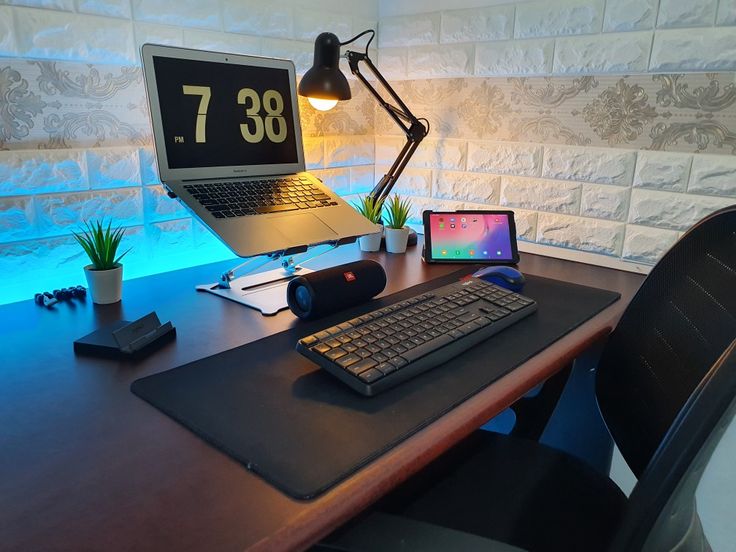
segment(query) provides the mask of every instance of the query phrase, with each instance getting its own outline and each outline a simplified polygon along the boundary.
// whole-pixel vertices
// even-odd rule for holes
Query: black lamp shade
[[[320,34],[315,40],[314,61],[313,66],[303,75],[298,88],[298,93],[302,96],[321,99],[338,100],[348,100],[352,97],[347,79],[339,68],[340,42],[337,36],[332,33],[325,32]]]

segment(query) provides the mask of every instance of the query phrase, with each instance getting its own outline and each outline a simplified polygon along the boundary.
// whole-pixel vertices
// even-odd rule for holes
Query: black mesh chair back
[[[596,395],[603,418],[624,458],[636,476],[640,477],[684,404],[716,361],[736,336],[736,205],[717,212],[699,222],[680,239],[653,269],[633,299],[610,337],[599,364],[596,379]]]
[[[615,539],[612,549],[618,552],[637,550],[656,552],[674,550],[682,552],[705,552],[711,549],[702,527],[698,513],[695,493],[705,468],[724,433],[736,414],[736,339],[723,355],[706,374],[703,380],[677,416],[651,461],[631,494],[622,523]]]

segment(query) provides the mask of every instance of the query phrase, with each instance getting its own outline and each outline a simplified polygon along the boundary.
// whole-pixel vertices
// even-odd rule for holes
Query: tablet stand
[[[282,252],[249,258],[244,262],[225,272],[220,276],[219,281],[215,283],[195,286],[198,291],[205,291],[232,301],[242,304],[260,311],[264,315],[273,315],[288,307],[286,297],[286,288],[290,280],[297,276],[310,273],[314,271],[301,265],[336,248],[341,243],[335,242],[325,244],[324,250],[310,252],[296,264],[293,255]],[[254,273],[255,271],[271,262],[281,260],[281,267],[267,271]],[[236,278],[236,273],[245,270],[244,275]]]

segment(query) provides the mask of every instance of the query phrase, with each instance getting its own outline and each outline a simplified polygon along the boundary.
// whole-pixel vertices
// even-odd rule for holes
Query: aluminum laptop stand
[[[218,282],[196,286],[197,291],[205,291],[232,301],[242,304],[260,311],[264,315],[273,315],[282,310],[288,308],[286,289],[290,280],[297,276],[315,272],[301,265],[334,249],[345,242],[333,242],[315,247],[312,251],[308,249],[303,255],[299,263],[295,263],[294,256],[282,252],[249,258],[239,265],[223,273],[220,277]],[[280,268],[259,272],[254,272],[262,267],[274,261],[280,261]],[[236,278],[235,273],[245,270],[244,275]]]

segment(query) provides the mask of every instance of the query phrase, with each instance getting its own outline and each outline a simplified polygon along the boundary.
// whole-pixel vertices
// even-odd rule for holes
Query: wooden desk
[[[28,301],[0,307],[0,341],[3,357],[0,369],[0,547],[4,550],[184,550],[303,549],[355,515],[567,363],[609,331],[644,278],[639,275],[526,254],[520,263],[523,272],[620,291],[623,299],[315,501],[303,502],[290,499],[132,394],[128,385],[136,379],[258,339],[298,323],[289,310],[268,318],[245,307],[194,290],[194,285],[212,280],[232,263],[221,263],[125,282],[121,305],[62,304],[50,312]],[[171,320],[178,329],[178,340],[139,364],[74,356],[72,341],[110,321],[135,318],[155,309],[162,321]],[[346,246],[315,261],[314,267],[324,267],[361,258],[374,258],[383,262],[389,276],[387,294],[455,270],[453,266],[423,265],[418,247],[405,255],[361,254],[355,246]]]

